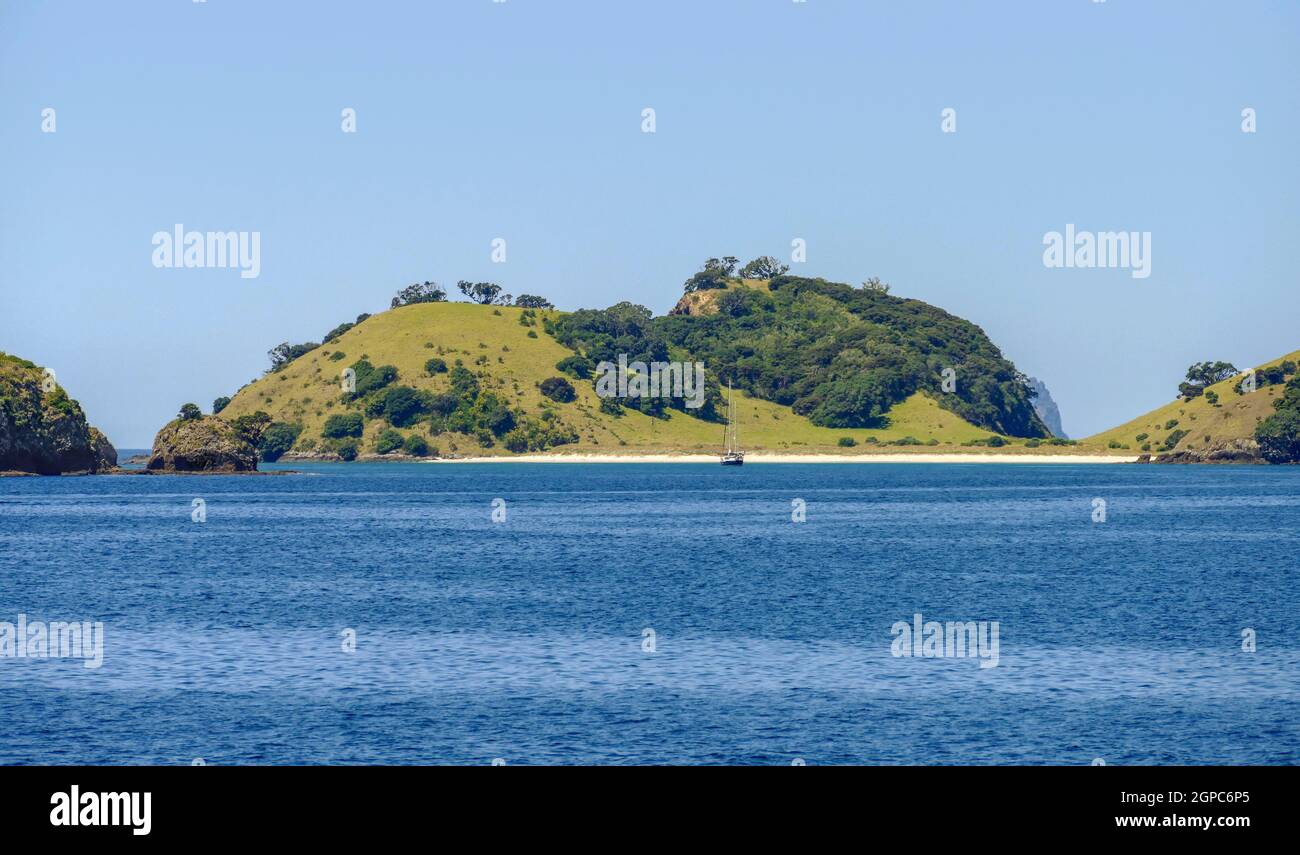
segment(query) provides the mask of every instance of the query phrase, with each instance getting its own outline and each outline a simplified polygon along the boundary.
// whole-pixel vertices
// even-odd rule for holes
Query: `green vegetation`
[[[0,351],[0,471],[17,471],[44,474],[107,470],[117,464],[116,452],[103,434],[89,425],[80,406],[55,380],[53,375],[32,362]]]
[[[178,416],[181,420],[196,420],[202,418],[202,413],[200,408],[194,403],[185,403],[180,408]]]
[[[277,372],[294,360],[321,346],[314,342],[309,342],[295,345],[287,342],[283,342],[267,352],[271,363],[270,372]]]
[[[1178,387],[1179,396],[1187,400],[1200,396],[1209,386],[1219,383],[1239,373],[1235,367],[1229,363],[1220,361],[1214,362],[1208,361],[1194,364],[1188,368],[1185,380]]]
[[[1300,375],[1295,375],[1287,382],[1282,397],[1272,403],[1276,412],[1260,422],[1255,432],[1255,438],[1259,445],[1261,454],[1269,463],[1300,463]]]
[[[405,441],[401,433],[391,428],[388,428],[381,431],[376,442],[376,452],[381,455],[388,454],[402,448]]]
[[[840,447],[849,448],[854,447],[858,444],[856,438],[849,436],[843,436],[838,439],[837,444]]]
[[[457,285],[458,290],[470,301],[483,305],[509,305],[512,300],[511,294],[503,294],[500,286],[490,282],[470,282],[466,280],[459,280]]]
[[[262,460],[269,462],[273,462],[277,460],[291,449],[302,432],[302,426],[298,424],[292,424],[281,422],[276,422],[270,424],[261,435],[256,445]]]
[[[263,410],[276,422],[302,426],[293,450],[355,456],[358,449],[373,450],[385,430],[420,439],[449,455],[503,455],[563,448],[586,452],[717,451],[721,438],[720,411],[728,379],[735,384],[736,416],[745,449],[801,453],[879,453],[899,442],[953,452],[978,439],[988,450],[991,431],[1005,437],[1015,424],[1040,431],[1021,378],[977,327],[923,303],[890,296],[883,286],[863,289],[782,275],[770,282],[728,277],[721,286],[684,296],[681,313],[655,318],[648,309],[625,302],[606,309],[564,313],[542,307],[492,305],[433,300],[403,305],[339,332],[325,349],[311,349],[239,391],[222,415],[231,418]],[[680,398],[605,398],[595,394],[596,362],[617,360],[620,353],[632,361],[702,362],[706,365],[705,407],[688,409]],[[340,394],[337,364],[343,353],[355,355],[356,392]],[[544,381],[567,382],[573,398],[559,402],[542,391]],[[958,372],[957,394],[942,392],[940,370],[951,365]],[[957,411],[967,410],[989,424],[975,425]],[[546,391],[570,397],[557,382],[546,384]],[[735,270],[735,259],[721,259],[722,273]],[[1016,445],[1015,454],[1046,450]]]
[[[543,395],[557,402],[564,403],[572,402],[576,397],[574,386],[562,377],[550,377],[543,381],[539,388]]]
[[[1278,377],[1294,377],[1299,351],[1240,374],[1221,377],[1228,363],[1201,363],[1189,370],[1189,377],[1200,381],[1217,375],[1221,378],[1216,383],[1200,386],[1200,391],[1189,399],[1182,395],[1172,402],[1124,424],[1083,440],[1084,447],[1090,449],[1106,448],[1110,441],[1127,442],[1131,437],[1141,444],[1143,452],[1204,454],[1220,449],[1249,455],[1257,443],[1260,457],[1279,463],[1287,457],[1286,447],[1291,429],[1285,415],[1270,423],[1271,416],[1288,411],[1286,392],[1278,393]],[[1252,371],[1255,377],[1255,391],[1245,391]]]
[[[397,308],[403,306],[425,303],[442,302],[446,300],[446,292],[434,282],[427,282],[413,284],[403,289],[392,299],[390,308]]]
[[[321,432],[322,436],[329,439],[341,439],[347,437],[359,438],[363,435],[364,423],[362,416],[356,413],[348,413],[346,414],[333,414],[327,419]]]
[[[701,315],[672,315],[655,320],[651,333],[670,348],[679,349],[754,396],[786,406],[826,427],[874,427],[884,425],[891,409],[920,390],[968,422],[1011,436],[1046,437],[1049,433],[1033,409],[1027,381],[976,326],[922,302],[894,297],[880,290],[862,289],[818,279],[782,276],[769,281],[767,289],[733,288],[716,301],[716,311]],[[958,374],[955,392],[945,392],[942,372],[951,367]]]
[[[225,396],[223,396],[215,399],[212,406],[212,414],[215,415],[219,414],[229,404],[231,399]]]

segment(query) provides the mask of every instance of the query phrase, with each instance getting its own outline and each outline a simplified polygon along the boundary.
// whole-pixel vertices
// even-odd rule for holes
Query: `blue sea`
[[[917,764],[1297,764],[1300,754],[1300,467],[977,465],[399,464],[321,464],[281,477],[167,476],[0,479],[0,620],[103,622],[103,660],[96,669],[75,658],[0,657],[0,763],[11,764]],[[896,624],[922,621],[998,623],[998,662],[970,656],[896,656]]]

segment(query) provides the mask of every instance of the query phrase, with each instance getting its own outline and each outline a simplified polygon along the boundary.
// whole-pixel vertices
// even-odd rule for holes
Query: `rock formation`
[[[155,438],[147,469],[156,472],[234,472],[255,471],[257,467],[258,453],[255,447],[240,435],[230,423],[215,415],[191,419],[176,419],[164,426]]]
[[[1039,379],[1030,377],[1028,383],[1036,395],[1033,405],[1039,416],[1049,429],[1054,437],[1065,439],[1068,438],[1063,429],[1059,409],[1046,385]]]

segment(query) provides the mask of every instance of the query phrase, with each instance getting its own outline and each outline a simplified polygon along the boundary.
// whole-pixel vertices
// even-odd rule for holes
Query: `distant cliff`
[[[117,462],[117,452],[101,432],[89,426],[78,402],[70,398],[51,373],[26,360],[0,352],[0,471],[45,474],[96,472],[114,468]]]
[[[1058,438],[1068,438],[1063,429],[1059,409],[1046,385],[1041,380],[1031,377],[1029,381],[1029,386],[1035,393],[1034,408],[1053,435]]]

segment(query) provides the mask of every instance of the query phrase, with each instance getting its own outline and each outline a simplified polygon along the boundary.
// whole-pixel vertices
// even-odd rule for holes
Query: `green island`
[[[975,324],[926,303],[889,294],[889,286],[873,279],[856,286],[796,276],[768,256],[743,265],[731,257],[709,260],[686,281],[683,297],[666,316],[626,301],[605,309],[557,310],[544,297],[506,295],[492,282],[458,282],[464,301],[452,302],[435,282],[415,283],[396,294],[389,310],[340,324],[316,341],[276,346],[267,373],[212,404],[210,416],[188,403],[159,433],[145,471],[255,472],[260,461],[295,460],[701,459],[719,453],[730,394],[740,443],[756,459],[959,459],[1283,463],[1300,461],[1300,351],[1244,372],[1225,362],[1194,364],[1172,402],[1108,431],[1077,440],[1054,437],[1035,408],[1031,384]],[[103,435],[86,425],[79,406],[30,362],[5,355],[0,362],[0,469],[48,473],[111,471],[117,458]],[[703,388],[694,396],[599,394],[601,373],[620,361],[633,365],[675,364],[702,367]],[[76,449],[59,459],[57,444]]]

